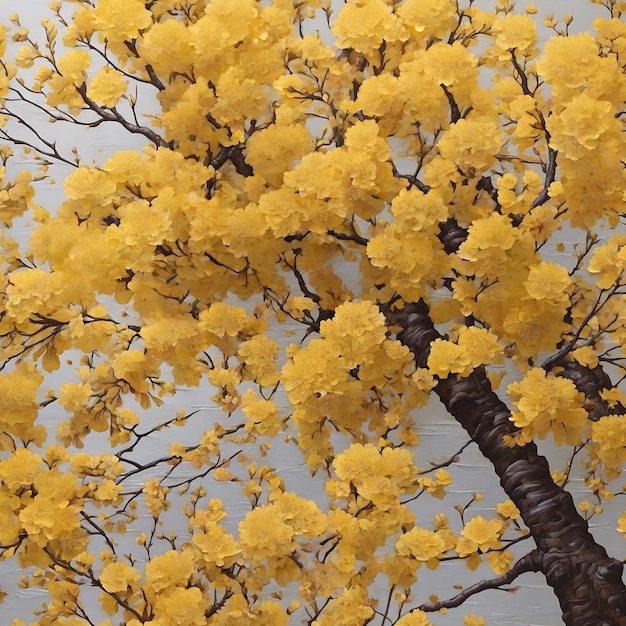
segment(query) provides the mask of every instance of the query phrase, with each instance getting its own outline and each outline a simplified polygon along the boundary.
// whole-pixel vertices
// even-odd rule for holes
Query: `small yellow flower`
[[[87,96],[98,104],[111,108],[115,106],[119,100],[126,92],[128,82],[119,71],[109,67],[103,67],[90,82],[87,91]]]
[[[129,590],[136,589],[138,584],[141,579],[141,574],[135,569],[123,561],[118,561],[106,565],[100,574],[99,579],[105,590],[111,593],[125,593]]]
[[[477,549],[483,552],[493,549],[497,549],[501,548],[501,544],[500,537],[503,531],[504,527],[502,520],[497,518],[488,521],[481,516],[478,516],[469,520],[461,532],[461,536],[476,545]]]
[[[497,513],[505,519],[516,519],[520,517],[520,511],[511,500],[506,500],[506,501],[497,505],[496,509]]]
[[[414,528],[400,537],[396,544],[396,550],[400,556],[411,556],[419,562],[425,562],[440,557],[445,550],[445,544],[442,538],[437,534],[422,528]]]

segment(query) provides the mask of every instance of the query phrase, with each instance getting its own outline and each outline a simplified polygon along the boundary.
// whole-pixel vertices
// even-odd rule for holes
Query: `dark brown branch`
[[[449,218],[449,219],[439,224],[439,232],[438,237],[441,242],[442,243],[447,254],[452,254],[456,252],[464,241],[467,239],[468,234],[468,230],[459,226],[457,221],[453,218]]]
[[[444,92],[448,100],[450,108],[451,113],[451,117],[450,122],[455,123],[460,120],[462,116],[459,108],[452,94],[444,84],[440,85]]]
[[[115,600],[120,607],[134,615],[137,619],[141,620],[142,616],[125,601],[116,594],[106,590],[98,578],[93,573],[91,568],[85,572],[82,572],[76,569],[71,563],[60,558],[55,555],[50,548],[46,546],[43,550],[57,567],[61,568],[78,575],[87,577],[93,586],[97,587],[105,594],[106,594]]]
[[[568,273],[571,278],[582,266],[583,262],[593,248],[600,240],[597,234],[590,231],[587,231],[585,239],[585,249],[579,254],[577,244],[574,244],[574,249],[576,253],[576,263]]]
[[[36,152],[50,158],[67,164],[76,167],[77,163],[62,156],[58,151],[56,147],[56,142],[51,142],[47,140],[30,124],[22,117],[3,108],[2,114],[14,119],[19,124],[25,127],[40,141],[48,148],[37,147],[27,140],[14,137],[8,133],[3,129],[0,130],[0,136],[4,137],[6,140],[15,145],[22,145],[32,149]]]
[[[468,587],[455,596],[449,599],[436,602],[431,602],[420,605],[419,610],[426,612],[435,612],[445,608],[454,608],[459,606],[472,596],[483,591],[490,589],[501,589],[503,585],[507,585],[524,573],[532,571],[540,571],[541,567],[541,560],[538,550],[534,550],[519,559],[507,573],[499,577],[491,579],[486,579]]]
[[[117,553],[116,552],[115,547],[110,539],[103,529],[94,522],[92,518],[83,511],[79,511],[81,516],[94,530],[89,534],[95,533],[101,536],[113,554]]]
[[[471,438],[463,444],[460,448],[444,461],[437,463],[432,462],[434,461],[429,461],[431,466],[429,469],[418,472],[417,475],[424,475],[441,468],[448,467],[454,463],[457,458],[472,442]]]
[[[160,91],[165,90],[165,86],[158,76],[156,74],[151,64],[146,64],[144,67],[150,79],[151,84],[156,87]],[[131,41],[126,41],[124,42],[127,48],[133,53],[136,58],[140,59],[140,54],[138,53],[135,40]],[[137,80],[143,80],[136,77],[133,77]]]
[[[319,306],[321,298],[318,294],[310,290],[302,273],[297,266],[297,253],[294,252],[294,256],[293,263],[289,263],[285,258],[284,261],[286,265],[287,265],[294,275],[303,294],[315,302]],[[322,311],[321,306],[320,308],[320,314]]]
[[[622,580],[623,564],[619,560],[609,557],[604,547],[597,543],[589,531],[587,521],[580,516],[571,494],[554,483],[547,460],[539,454],[534,441],[522,446],[507,447],[505,438],[516,434],[517,430],[511,420],[511,412],[494,391],[484,370],[478,369],[463,379],[453,375],[438,381],[434,390],[448,411],[476,442],[485,458],[491,462],[505,492],[517,507],[537,546],[540,568],[560,603],[566,626],[626,626],[626,587]],[[412,351],[419,367],[426,367],[431,342],[441,337],[430,319],[428,306],[421,301],[404,305],[404,309],[386,312],[389,325],[402,328],[397,338]]]
[[[237,270],[223,263],[218,260],[212,255],[205,251],[205,256],[213,263],[235,274],[239,275],[247,269],[247,266],[246,266],[240,270]]]
[[[519,79],[519,83],[521,87],[524,94],[533,97],[533,94],[529,87],[528,80],[525,71],[521,67],[515,55],[515,50],[513,49],[509,51],[511,52],[511,56],[512,64],[518,75]]]
[[[404,174],[398,171],[393,161],[391,164],[394,177],[404,179],[408,181],[411,187],[416,186],[422,193],[426,194],[430,191],[431,187],[427,185],[418,179],[417,174],[417,170],[415,174]]]
[[[353,241],[361,245],[367,245],[369,240],[359,235],[355,232],[351,233],[343,233],[332,230],[327,230],[328,234],[340,240],[346,240]]]
[[[219,170],[229,159],[237,172],[243,176],[248,177],[253,175],[253,170],[251,166],[245,162],[241,146],[229,146],[227,147],[222,147],[216,156],[211,160],[210,164],[215,170]]]
[[[557,151],[549,147],[548,150],[548,160],[546,168],[546,175],[543,189],[533,202],[530,208],[535,208],[545,203],[549,198],[549,187],[554,181],[556,176],[557,162]],[[549,142],[549,136],[546,137],[547,141]]]
[[[231,153],[230,159],[237,173],[245,177],[249,177],[254,175],[254,171],[251,165],[246,162],[241,147]]]
[[[569,353],[575,347],[576,343],[580,337],[582,332],[591,319],[604,307],[612,296],[617,292],[620,287],[619,282],[609,290],[606,298],[602,302],[602,296],[606,293],[603,289],[599,294],[594,305],[580,325],[573,338],[560,348],[558,352],[548,358],[542,363],[541,367],[547,371],[562,362]]]
[[[545,173],[546,175],[543,189],[532,204],[531,209],[543,204],[549,199],[549,195],[548,191],[549,187],[555,180],[557,164],[557,151],[553,149],[549,146],[550,136],[547,130],[544,117],[539,111],[539,119],[542,128],[545,133],[548,146],[548,159]],[[515,51],[511,50],[511,56],[512,64],[518,75],[523,94],[534,97],[533,92],[529,89],[528,80],[525,71],[520,65],[515,55]]]
[[[162,147],[172,149],[172,144],[166,141],[159,135],[150,129],[143,126],[134,124],[130,122],[114,108],[110,109],[105,109],[89,98],[87,94],[86,86],[84,84],[76,88],[86,105],[100,117],[103,121],[115,122],[119,124],[131,133],[142,135],[158,147]]]

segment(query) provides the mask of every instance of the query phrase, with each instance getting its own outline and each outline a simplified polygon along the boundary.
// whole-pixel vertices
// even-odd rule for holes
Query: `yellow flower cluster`
[[[428,367],[432,374],[442,378],[447,378],[449,374],[457,374],[461,377],[468,376],[475,368],[488,364],[498,364],[503,362],[503,353],[504,347],[498,343],[498,337],[483,328],[469,327],[459,327],[457,343],[439,338],[432,343],[428,359]]]
[[[396,623],[399,626],[431,626],[431,622],[427,619],[427,614],[422,611],[418,609],[415,609],[401,617]]]
[[[339,428],[348,432],[361,428],[364,422],[369,421],[372,428],[384,433],[392,422],[395,428],[402,422],[408,428],[408,406],[405,402],[423,404],[432,385],[416,385],[408,375],[412,372],[410,351],[397,341],[387,338],[388,331],[383,316],[378,307],[368,300],[355,300],[338,306],[332,319],[323,321],[320,326],[321,338],[313,339],[302,348],[293,345],[288,348],[289,361],[281,369],[281,381],[289,399],[296,409],[293,417],[299,429],[299,445],[307,453],[307,461],[312,469],[317,470],[333,452],[329,429],[323,425],[323,420],[330,419]],[[366,400],[373,393],[386,398],[389,403],[387,410]],[[408,430],[404,436],[410,437]]]
[[[519,443],[529,441],[536,436],[542,439],[551,433],[558,446],[564,443],[575,445],[581,441],[582,431],[587,422],[587,411],[583,408],[584,394],[578,391],[571,380],[546,372],[541,368],[533,368],[525,373],[522,380],[511,383],[507,388],[507,393],[518,410],[512,412],[511,419],[516,426],[521,429]]]
[[[501,538],[504,531],[508,525],[508,521],[496,518],[487,521],[481,516],[477,516],[468,521],[462,530],[455,549],[460,556],[465,559],[466,566],[473,571],[482,563],[481,553],[487,553],[486,559],[496,576],[507,572],[514,560],[513,554],[507,549],[503,549]]]
[[[610,238],[608,242],[601,246],[597,247],[592,256],[587,268],[590,273],[597,276],[596,285],[602,289],[607,289],[617,283],[625,280],[624,274],[626,270],[626,235],[619,234]]]
[[[243,557],[255,564],[264,563],[268,569],[268,576],[275,578],[282,585],[300,576],[300,569],[295,565],[292,557],[296,556],[299,546],[298,537],[309,539],[319,537],[326,529],[326,517],[313,502],[292,493],[278,492],[271,495],[269,504],[256,507],[248,513],[239,525],[239,543]]]
[[[384,41],[394,41],[408,38],[408,34],[402,33],[398,17],[391,11],[389,6],[382,0],[353,0],[345,5],[335,20],[332,31],[337,38],[336,45],[340,48],[351,48],[365,55],[371,55],[379,48]]]
[[[407,533],[403,534],[396,544],[396,550],[400,556],[405,556],[409,555],[418,561],[418,568],[422,562],[427,562],[432,567],[433,563],[446,551],[446,544],[443,538],[435,533],[422,528],[415,528]]]
[[[626,420],[623,415],[607,415],[592,424],[591,433],[592,438],[598,445],[597,454],[604,464],[606,473],[609,479],[613,478],[619,475],[626,459]]]
[[[384,511],[397,507],[401,495],[408,493],[412,493],[416,490],[415,477],[417,469],[412,463],[412,453],[398,448],[385,448],[381,451],[371,444],[352,444],[348,449],[338,455],[333,463],[334,470],[341,484],[331,480],[327,485],[327,491],[336,497],[343,493],[347,496],[350,492],[350,487],[354,489],[359,496]]]

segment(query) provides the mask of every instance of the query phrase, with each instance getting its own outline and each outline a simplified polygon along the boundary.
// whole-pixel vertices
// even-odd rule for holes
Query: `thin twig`
[[[116,122],[133,134],[139,134],[144,136],[157,146],[171,149],[173,144],[166,142],[162,137],[150,129],[140,125],[137,125],[127,121],[115,108],[109,109],[103,108],[87,96],[86,87],[84,84],[76,88],[78,92],[87,106],[101,117],[105,121]]]
[[[496,589],[509,591],[500,587],[510,583],[522,574],[531,571],[538,571],[541,569],[540,554],[538,550],[533,550],[520,558],[510,570],[505,574],[496,578],[483,580],[465,589],[455,596],[449,599],[436,602],[425,603],[419,606],[418,609],[425,612],[435,612],[445,608],[445,609],[457,607],[464,603],[467,599],[476,594],[488,589]]]

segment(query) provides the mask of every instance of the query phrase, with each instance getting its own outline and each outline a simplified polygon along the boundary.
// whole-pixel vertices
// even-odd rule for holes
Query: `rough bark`
[[[450,377],[439,381],[434,390],[450,413],[470,435],[484,455],[493,465],[504,490],[518,508],[537,545],[539,567],[560,603],[564,623],[568,626],[626,626],[626,587],[622,581],[623,565],[619,560],[609,557],[604,547],[597,543],[589,531],[588,524],[579,514],[570,494],[552,481],[547,460],[539,454],[534,443],[511,448],[504,445],[504,435],[514,433],[516,428],[510,420],[510,411],[493,390],[483,370],[477,370],[465,378]],[[405,305],[403,309],[388,313],[388,322],[402,328],[397,338],[413,352],[417,365],[425,368],[431,342],[441,336],[432,323],[426,303],[420,302]]]

